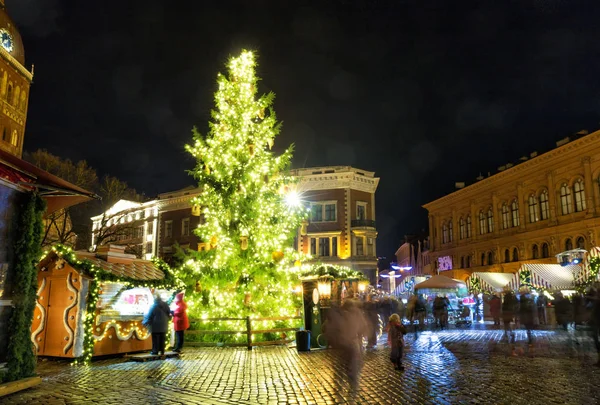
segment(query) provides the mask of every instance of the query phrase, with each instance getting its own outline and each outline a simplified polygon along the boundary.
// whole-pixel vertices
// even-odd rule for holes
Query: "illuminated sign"
[[[438,269],[439,271],[443,271],[452,270],[453,268],[452,261],[452,257],[450,256],[443,256],[438,258]]]

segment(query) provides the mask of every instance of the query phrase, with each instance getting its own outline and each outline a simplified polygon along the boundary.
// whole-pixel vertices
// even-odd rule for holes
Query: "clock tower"
[[[0,149],[10,153],[20,158],[22,154],[24,134],[27,114],[29,91],[33,76],[33,70],[29,71],[25,66],[24,48],[20,34],[15,25],[7,13],[4,0],[0,0]]]

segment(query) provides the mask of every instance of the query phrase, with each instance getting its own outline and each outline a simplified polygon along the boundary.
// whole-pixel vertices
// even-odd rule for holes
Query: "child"
[[[395,366],[395,369],[400,371],[404,370],[404,368],[401,363],[402,363],[402,359],[404,342],[404,336],[407,332],[403,324],[401,323],[399,315],[394,313],[390,316],[389,321],[389,338],[391,346],[391,350],[390,359]]]

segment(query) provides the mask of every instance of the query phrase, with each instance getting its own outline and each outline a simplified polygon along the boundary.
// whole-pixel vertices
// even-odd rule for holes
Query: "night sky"
[[[243,48],[258,50],[261,91],[276,92],[275,110],[285,125],[274,149],[296,144],[294,167],[349,165],[375,172],[381,179],[377,195],[378,255],[391,257],[405,235],[427,229],[427,213],[420,205],[452,191],[455,181],[473,182],[478,175],[497,172],[497,167],[534,151],[543,152],[553,147],[555,141],[583,129],[596,130],[600,124],[600,2],[571,0],[435,1],[370,0],[272,1],[121,1],[6,0],[7,8],[23,35],[27,67],[35,63],[35,75],[29,105],[25,150],[44,149],[71,160],[85,159],[102,174],[113,174],[150,196],[194,183],[186,173],[194,164],[182,148],[190,140],[193,124],[206,131],[218,71],[223,71],[227,57]]]

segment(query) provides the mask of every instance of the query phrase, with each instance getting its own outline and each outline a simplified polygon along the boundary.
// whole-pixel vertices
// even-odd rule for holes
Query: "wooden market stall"
[[[166,274],[151,261],[137,259],[134,255],[124,254],[124,246],[101,246],[96,254],[83,251],[52,251],[38,264],[38,286],[37,299],[32,328],[32,341],[38,355],[74,358],[85,356],[86,334],[92,330],[94,356],[143,351],[151,349],[150,333],[141,323],[144,315],[153,303],[153,298],[150,286],[164,279]],[[97,298],[96,308],[91,321],[86,329],[86,316],[88,309],[88,300]],[[170,292],[161,289],[160,293],[166,298],[170,296]],[[94,280],[94,273],[98,279],[100,274],[104,275],[103,280]],[[134,287],[131,281],[137,281],[138,286]]]

